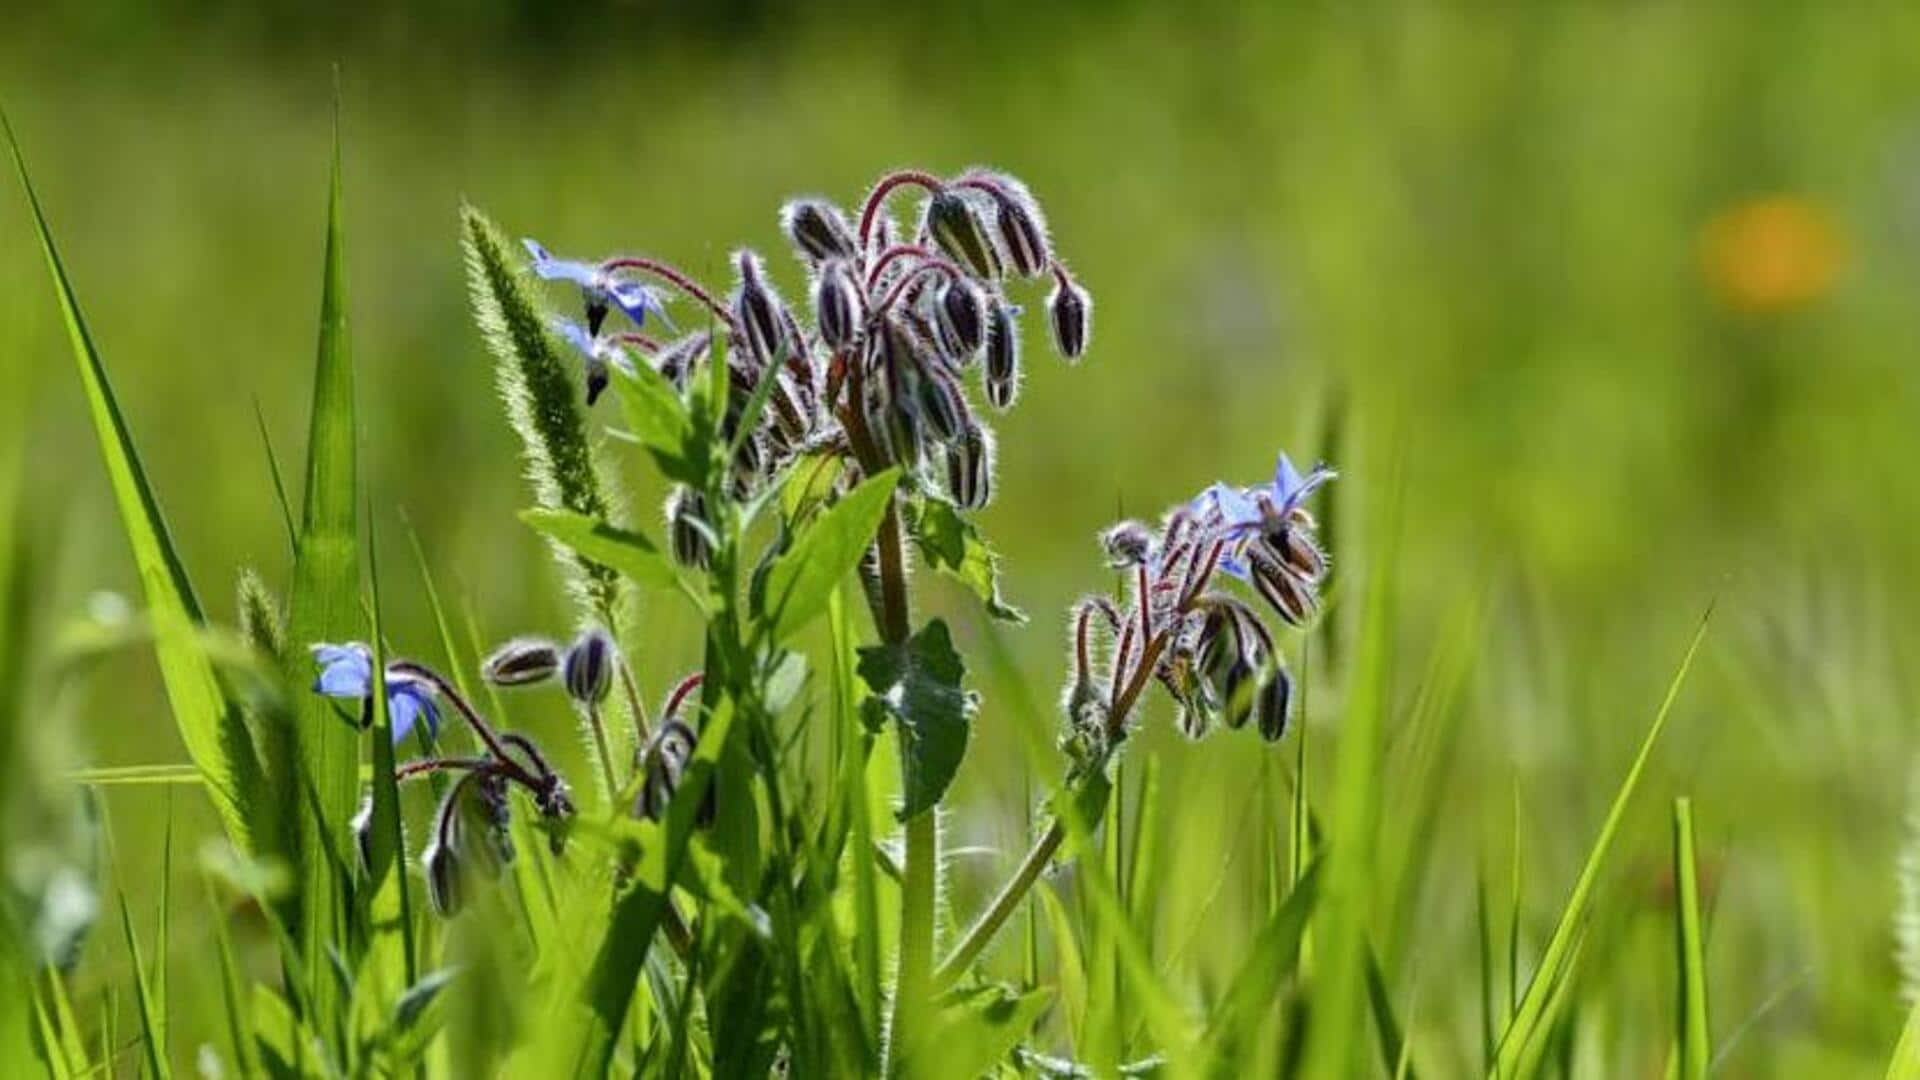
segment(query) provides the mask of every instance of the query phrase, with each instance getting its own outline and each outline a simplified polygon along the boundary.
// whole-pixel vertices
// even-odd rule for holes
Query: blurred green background
[[[1034,622],[1005,636],[1031,699],[1050,702],[1061,677],[1064,605],[1110,582],[1090,538],[1119,513],[1150,515],[1213,480],[1264,477],[1276,449],[1335,459],[1335,577],[1350,589],[1374,571],[1363,506],[1403,468],[1396,736],[1435,648],[1471,629],[1469,678],[1436,815],[1389,801],[1386,835],[1432,853],[1389,949],[1392,988],[1424,1066],[1445,1076],[1478,1067],[1473,895],[1478,874],[1504,900],[1518,805],[1524,944],[1537,950],[1694,624],[1717,597],[1709,643],[1604,887],[1607,950],[1586,972],[1579,1063],[1587,1075],[1648,1075],[1663,1064],[1671,1015],[1667,799],[1694,795],[1711,882],[1714,1029],[1730,1075],[1870,1074],[1882,1067],[1903,1013],[1894,944],[1920,638],[1920,368],[1920,9],[1901,5],[1643,3],[1321,7],[960,4],[929,12],[733,3],[693,13],[662,4],[253,6],[114,3],[0,13],[0,88],[195,585],[221,620],[241,565],[283,583],[289,562],[254,410],[296,484],[312,373],[333,63],[342,69],[351,294],[366,481],[381,542],[386,616],[400,648],[438,652],[405,534],[411,522],[442,587],[491,636],[570,629],[556,567],[511,513],[528,501],[482,345],[467,318],[454,215],[462,198],[561,252],[645,250],[718,278],[733,246],[767,249],[791,296],[801,287],[774,226],[783,197],[816,191],[850,203],[886,167],[992,164],[1022,176],[1045,202],[1061,249],[1098,300],[1094,348],[1077,370],[1056,363],[1034,335],[1023,403],[1000,423],[999,497],[983,522],[1008,557],[1008,590]],[[10,180],[0,201],[0,463],[16,457],[35,560],[30,595],[49,636],[108,592],[139,594],[22,196]],[[1194,987],[1219,984],[1257,923],[1256,828],[1285,802],[1292,753],[1261,753],[1250,736],[1184,745],[1155,711],[1141,752],[1159,757],[1168,813],[1149,825],[1173,854],[1156,956]],[[134,650],[47,690],[28,712],[63,767],[182,760],[149,657]],[[1006,677],[993,677],[949,825],[949,843],[1020,847],[1035,716]],[[105,800],[117,852],[110,884],[150,891],[166,792],[116,788]],[[1337,606],[1311,645],[1311,760],[1327,776],[1353,609]],[[697,656],[687,617],[662,605],[646,614],[645,681],[662,687]],[[95,934],[79,988],[91,994],[126,974],[113,934]],[[1006,859],[962,860],[952,902],[970,912]],[[656,529],[657,478],[626,457],[636,517]],[[570,744],[565,715],[531,702],[520,722]],[[983,641],[976,612],[938,585],[966,647]],[[170,796],[197,836],[212,826],[197,793]],[[177,978],[199,981],[187,906]],[[177,1021],[203,1036],[215,1014]]]

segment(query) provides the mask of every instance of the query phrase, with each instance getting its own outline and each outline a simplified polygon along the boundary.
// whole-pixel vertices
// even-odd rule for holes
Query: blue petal
[[[590,357],[596,353],[595,341],[582,326],[570,320],[562,318],[553,318],[552,323],[553,329],[576,349]]]
[[[1273,483],[1273,492],[1276,503],[1284,504],[1302,487],[1303,481],[1287,455],[1282,451],[1277,459]]]
[[[388,697],[389,719],[393,741],[397,744],[410,734],[417,722],[424,718],[429,734],[437,734],[439,723],[438,711],[429,691],[419,685],[408,682],[392,684]]]
[[[671,332],[678,333],[678,329],[666,312],[664,305],[651,289],[641,284],[633,282],[614,282],[605,290],[613,301],[637,327],[643,326],[649,313],[656,315]]]
[[[545,248],[529,237],[522,240],[533,260],[532,268],[537,276],[546,280],[569,280],[588,287],[599,277],[598,268],[582,262],[554,258]]]
[[[318,645],[313,648],[314,657],[322,666],[314,685],[314,691],[330,697],[360,699],[369,695],[371,683],[371,657],[363,645],[351,644],[346,646]]]
[[[1324,465],[1317,465],[1304,480],[1300,482],[1284,500],[1282,506],[1283,510],[1289,510],[1301,503],[1320,486],[1337,477],[1337,473]]]
[[[1223,484],[1216,483],[1209,490],[1228,527],[1242,527],[1260,522],[1263,517],[1260,505],[1240,491]]]

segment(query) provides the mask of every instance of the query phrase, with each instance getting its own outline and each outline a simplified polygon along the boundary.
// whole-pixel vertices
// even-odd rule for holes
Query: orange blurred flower
[[[1752,198],[1735,204],[1712,217],[1700,231],[1701,270],[1719,300],[1731,309],[1751,314],[1768,314],[1796,310],[1822,299],[1830,290],[1846,258],[1846,244],[1832,215],[1819,205],[1797,196],[1783,194]]]

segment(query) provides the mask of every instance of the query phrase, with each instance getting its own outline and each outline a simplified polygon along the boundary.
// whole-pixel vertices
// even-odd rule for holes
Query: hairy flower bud
[[[989,504],[993,493],[994,443],[991,433],[975,422],[968,425],[962,436],[947,448],[948,493],[957,505],[968,510],[980,510]]]
[[[1276,663],[1256,696],[1255,711],[1257,726],[1262,737],[1269,742],[1277,742],[1283,738],[1289,728],[1289,715],[1293,691],[1292,678],[1285,668]]]
[[[1263,544],[1256,544],[1248,548],[1248,564],[1251,581],[1259,595],[1271,605],[1284,621],[1293,626],[1303,626],[1313,618],[1319,608],[1319,596],[1312,583],[1301,577],[1283,562],[1275,558]]]
[[[1008,261],[1016,272],[1027,277],[1037,277],[1046,272],[1051,258],[1045,222],[1038,206],[1022,185],[1008,177],[1000,177],[1000,187],[1007,189],[998,198],[997,228]]]
[[[1288,523],[1275,530],[1269,530],[1260,541],[1270,556],[1310,584],[1317,583],[1325,576],[1327,563],[1325,555],[1314,541],[1306,527],[1298,524]]]
[[[421,856],[428,888],[428,897],[433,910],[443,918],[452,917],[461,909],[465,898],[458,855],[452,846],[435,840]]]
[[[1077,360],[1084,355],[1090,335],[1092,299],[1086,291],[1070,279],[1060,275],[1048,300],[1049,320],[1056,350],[1064,359]]]
[[[843,260],[835,259],[823,264],[813,283],[816,324],[821,340],[831,349],[843,349],[853,344],[858,334],[860,315],[860,291],[850,264]]]
[[[1155,536],[1150,528],[1137,520],[1129,520],[1118,523],[1101,533],[1100,542],[1108,558],[1109,565],[1117,569],[1130,567],[1144,563],[1151,557],[1155,544]]]
[[[1020,380],[1018,328],[1012,310],[1004,303],[994,303],[991,308],[987,325],[985,370],[983,385],[989,403],[999,410],[1009,409],[1018,397]]]
[[[485,681],[496,686],[513,687],[537,684],[552,678],[559,670],[562,660],[558,646],[551,641],[537,638],[516,638],[499,647],[482,663],[481,674]]]
[[[653,358],[653,365],[677,390],[685,391],[690,373],[708,356],[711,349],[712,335],[711,331],[701,331],[678,339],[670,343]]]
[[[685,486],[678,486],[670,493],[664,510],[669,526],[671,552],[676,561],[689,568],[706,569],[713,553],[712,532],[706,520],[705,499],[700,492]]]
[[[924,226],[942,251],[976,276],[988,280],[998,279],[1003,272],[997,251],[970,201],[954,190],[937,192],[927,202]]]
[[[922,367],[917,382],[917,401],[920,413],[930,433],[941,442],[951,442],[964,434],[972,420],[971,412],[959,381],[936,365]]]
[[[986,316],[979,290],[966,281],[952,281],[942,287],[935,297],[935,327],[941,352],[956,364],[964,366],[978,353],[984,341]]]
[[[595,627],[584,631],[567,650],[564,660],[564,680],[568,694],[577,702],[596,706],[605,700],[611,687],[615,657],[615,646],[610,636],[602,629]]]
[[[740,283],[734,296],[733,317],[748,355],[762,368],[780,361],[793,345],[787,339],[787,318],[784,306],[765,276],[763,263],[756,254],[744,250],[736,253],[735,261]]]
[[[823,199],[805,198],[790,201],[782,208],[780,217],[782,229],[796,250],[808,261],[819,262],[831,259],[852,259],[858,254],[856,237],[848,221],[838,207]]]
[[[664,817],[671,799],[679,787],[686,768],[697,747],[697,735],[687,724],[675,718],[665,720],[645,752],[645,778],[635,806],[637,815],[656,821]]]

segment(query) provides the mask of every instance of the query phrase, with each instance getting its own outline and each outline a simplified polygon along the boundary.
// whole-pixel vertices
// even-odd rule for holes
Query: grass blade
[[[149,1075],[159,1080],[168,1080],[171,1075],[170,1067],[165,1053],[161,1019],[157,1014],[146,971],[126,900],[123,894],[120,899],[120,911],[123,930],[132,964],[139,1018],[142,1031],[142,1044],[146,1057]]]
[[[1694,833],[1691,800],[1684,797],[1674,800],[1675,863],[1674,872],[1678,900],[1676,926],[1679,1015],[1679,1077],[1683,1080],[1705,1080],[1712,1060],[1704,953],[1703,927],[1695,859]]]
[[[1570,965],[1570,956],[1584,921],[1591,895],[1628,805],[1702,643],[1713,612],[1710,606],[1697,628],[1660,707],[1614,800],[1513,1018],[1502,1035],[1495,1062],[1494,1075],[1501,1077],[1516,1076],[1527,1047],[1543,1036],[1542,1025],[1548,1021],[1548,1006]]]
[[[160,507],[146,475],[104,365],[91,336],[9,122],[0,113],[0,130],[4,130],[57,296],[105,464],[144,589],[161,674],[173,716],[191,760],[206,778],[209,795],[229,835],[245,850],[256,840],[252,823],[263,790],[250,736],[239,711],[230,701],[197,637],[202,615],[187,574],[174,547]]]
[[[370,960],[378,981],[378,1001],[396,1000],[416,982],[414,928],[410,900],[396,776],[391,719],[385,688],[385,658],[377,559],[370,528],[368,555],[373,661],[372,723],[370,733],[373,763],[371,836],[368,850]]]

